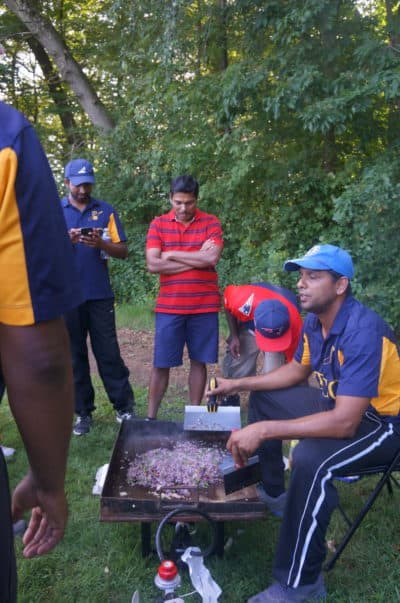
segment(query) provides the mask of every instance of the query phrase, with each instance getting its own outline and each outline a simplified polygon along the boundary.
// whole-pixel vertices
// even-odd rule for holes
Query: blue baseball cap
[[[94,184],[95,180],[93,166],[88,160],[82,159],[76,159],[69,162],[65,167],[64,174],[65,178],[69,179],[74,186],[78,186],[82,184]]]
[[[336,246],[328,244],[314,245],[304,256],[296,259],[287,260],[284,265],[284,269],[289,272],[298,270],[302,268],[313,270],[323,270],[334,271],[341,275],[345,276],[350,279],[354,276],[354,269],[352,259],[348,252]]]
[[[256,308],[254,312],[254,318],[256,342],[260,350],[268,352],[284,352],[289,348],[292,342],[292,331],[290,328],[290,318],[288,309],[283,303],[276,299],[269,299],[261,302]]]

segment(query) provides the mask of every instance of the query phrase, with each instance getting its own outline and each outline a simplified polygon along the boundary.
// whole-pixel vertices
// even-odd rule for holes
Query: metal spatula
[[[219,406],[217,402],[217,396],[210,396],[208,400],[207,406],[201,406],[189,405],[185,406],[184,425],[184,430],[217,431],[230,431],[241,428],[240,407],[226,406]],[[217,381],[215,377],[211,377],[209,383],[209,390],[214,390],[217,386]]]
[[[228,452],[220,464],[220,468],[223,474],[225,494],[230,494],[248,486],[252,485],[261,481],[261,469],[258,456],[256,455],[248,459],[247,463],[244,467],[237,468],[234,463],[232,456]]]

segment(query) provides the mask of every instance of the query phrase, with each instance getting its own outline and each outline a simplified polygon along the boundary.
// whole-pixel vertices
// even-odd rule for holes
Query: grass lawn
[[[72,437],[67,478],[67,486],[70,508],[70,519],[64,540],[53,552],[41,558],[24,560],[21,554],[21,541],[17,538],[17,549],[19,580],[19,603],[130,603],[135,589],[139,590],[141,603],[152,603],[160,593],[153,584],[159,561],[155,554],[145,559],[141,555],[140,525],[136,523],[103,523],[99,521],[100,498],[91,494],[97,468],[109,461],[119,426],[99,380],[95,379],[97,408],[91,433],[85,437]],[[398,517],[400,491],[396,491],[391,498],[385,490],[369,514],[333,571],[326,575],[328,591],[327,603],[400,602],[400,524]],[[233,522],[225,524],[225,537],[233,540],[223,558],[211,557],[206,560],[206,565],[223,592],[219,603],[244,603],[249,596],[263,589],[270,583],[272,558],[280,521],[272,516],[263,521]],[[15,485],[26,469],[26,457],[6,399],[0,406],[1,441],[6,445],[16,448],[17,452],[8,463],[11,485]],[[351,485],[338,484],[349,508],[355,507],[366,491],[371,478]],[[181,418],[184,401],[177,396],[174,401],[162,405],[159,418],[165,420]],[[339,539],[343,526],[340,516],[335,514],[329,528],[328,539]],[[146,390],[135,387],[138,414],[145,417],[146,405]],[[188,577],[183,573],[183,584],[179,590],[180,595],[193,591]],[[190,602],[202,601],[197,594],[184,599]]]

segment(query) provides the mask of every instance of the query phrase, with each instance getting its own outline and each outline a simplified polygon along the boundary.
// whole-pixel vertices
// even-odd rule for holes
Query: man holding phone
[[[91,236],[93,233],[93,228],[89,227],[84,227],[80,229],[80,234],[84,236]]]
[[[84,435],[89,432],[92,424],[92,414],[95,409],[94,398],[94,389],[91,381],[87,342],[88,333],[101,378],[110,401],[115,409],[117,422],[133,417],[134,395],[129,382],[129,372],[122,359],[116,333],[114,306],[114,297],[109,277],[107,256],[124,260],[128,254],[125,234],[117,213],[111,205],[90,195],[95,181],[93,165],[85,159],[74,159],[65,166],[64,181],[69,195],[62,199],[62,205],[71,242],[73,243],[85,302],[66,315],[66,320],[71,342],[75,387],[75,410],[77,417],[73,431],[75,435]]]

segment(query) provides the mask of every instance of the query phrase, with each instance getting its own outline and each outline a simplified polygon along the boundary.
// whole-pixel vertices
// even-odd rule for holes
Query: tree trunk
[[[85,146],[83,137],[80,133],[75,121],[73,113],[68,108],[68,101],[67,96],[63,87],[63,82],[54,68],[45,50],[40,42],[35,37],[31,36],[27,40],[28,45],[34,54],[41,68],[49,90],[49,93],[56,107],[58,115],[62,124],[68,143],[73,149],[78,149]]]
[[[27,0],[4,0],[5,5],[22,21],[27,28],[46,50],[56,64],[62,78],[70,87],[76,95],[78,101],[94,125],[105,131],[109,131],[114,127],[114,123],[98,97],[90,82],[78,64],[72,56],[63,39],[54,28],[50,21],[42,16],[32,8],[31,3]]]
[[[390,47],[394,52],[398,53],[400,48],[400,8],[397,2],[393,2],[390,0],[386,0],[385,4],[386,6],[387,27]],[[388,141],[389,145],[398,142],[400,127],[400,97],[396,97],[389,102],[388,129]]]

